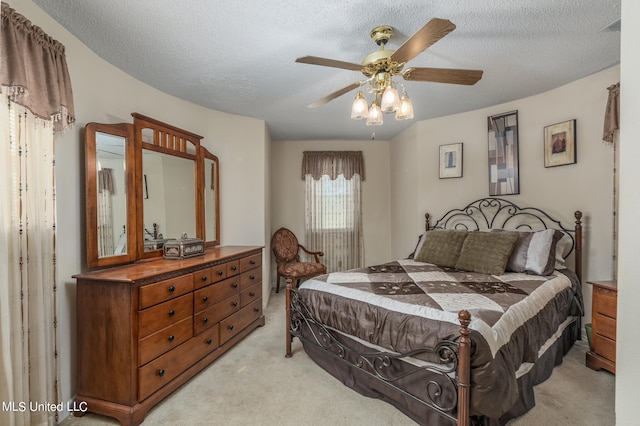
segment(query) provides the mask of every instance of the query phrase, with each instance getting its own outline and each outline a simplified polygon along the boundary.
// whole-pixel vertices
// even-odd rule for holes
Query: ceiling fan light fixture
[[[376,99],[374,99],[369,110],[366,123],[367,126],[378,126],[383,124],[383,116],[381,108],[378,104]]]
[[[358,120],[363,119],[368,117],[368,105],[366,100],[361,90],[360,89],[357,93],[352,105],[351,115],[351,119]]]
[[[396,111],[400,106],[400,97],[397,90],[393,85],[394,84],[390,82],[387,86],[384,91],[381,99],[381,103],[380,107],[384,113],[392,113]]]
[[[400,97],[400,107],[396,111],[396,117],[395,115],[396,120],[402,120],[413,119],[414,115],[412,103],[405,90]]]

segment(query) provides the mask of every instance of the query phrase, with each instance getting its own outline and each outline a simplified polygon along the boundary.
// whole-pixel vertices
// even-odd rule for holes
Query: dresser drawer
[[[241,259],[240,258],[239,264],[240,262],[240,271],[241,273],[257,267],[262,265],[261,264],[262,258],[262,254],[257,254]]]
[[[193,291],[193,279],[191,274],[187,274],[176,278],[160,281],[156,283],[141,286],[139,290],[139,305],[140,309],[143,309]]]
[[[225,299],[238,293],[240,288],[239,277],[233,277],[198,290],[194,292],[194,312],[199,312]]]
[[[222,280],[227,277],[227,262],[219,265],[213,266],[193,273],[193,279],[195,289],[201,288],[205,286]]]
[[[154,332],[171,325],[185,318],[192,316],[193,312],[193,292],[146,309],[139,311],[139,338],[143,338]]]
[[[254,321],[260,317],[262,310],[262,299],[258,299],[227,318],[220,322],[220,345],[222,345]]]
[[[262,281],[262,268],[258,267],[245,272],[241,273],[240,278],[240,289],[241,291],[245,290]]]
[[[139,365],[143,365],[160,355],[189,340],[193,335],[193,324],[192,317],[190,316],[172,325],[158,331],[140,340],[139,347]]]
[[[194,333],[197,334],[209,328],[240,309],[240,297],[238,293],[217,303],[205,310],[196,314],[194,317]]]
[[[190,367],[196,362],[218,347],[217,343],[219,339],[219,335],[217,326],[199,336],[193,338],[138,369],[138,379],[139,383],[138,394],[138,400],[142,401]]]
[[[241,291],[240,296],[240,306],[243,307],[249,304],[257,299],[261,298],[261,283],[258,283],[253,286],[245,290]]]
[[[616,320],[617,316],[617,299],[616,295],[604,289],[595,288],[593,296],[594,302],[594,312],[607,316]]]
[[[239,261],[237,260],[233,261],[227,262],[227,266],[226,270],[227,274],[226,273],[227,277],[229,277],[237,275],[240,271]]]

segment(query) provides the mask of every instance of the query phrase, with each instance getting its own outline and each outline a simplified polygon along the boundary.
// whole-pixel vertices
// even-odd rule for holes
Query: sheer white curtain
[[[361,183],[363,179],[364,169],[361,152],[305,152],[305,158],[303,162],[303,174],[305,181],[305,245],[312,250],[321,250],[325,254],[321,261],[327,265],[328,272],[357,268],[364,264],[364,254],[362,228],[361,193]],[[356,165],[341,164],[355,161]]]
[[[54,132],[66,129],[75,121],[73,99],[64,46],[2,1],[1,5],[0,64],[0,168],[3,178],[0,182],[0,346],[0,424],[4,426],[23,425],[52,425],[58,423],[56,407],[59,402],[56,325],[56,215],[54,169]]]
[[[51,425],[56,423],[56,410],[30,409],[29,403],[58,403],[58,392],[56,351],[56,316],[55,201],[53,131],[52,122],[39,119],[24,108],[4,98],[1,107],[2,138],[0,156],[0,167],[3,171],[3,178],[0,182],[0,204],[2,208],[0,223],[0,337],[2,349],[0,367],[0,401],[14,403],[16,411],[0,410],[0,425]],[[26,410],[20,411],[20,403],[26,404]]]
[[[98,257],[115,255],[115,244],[113,220],[112,196],[114,192],[113,175],[113,169],[109,168],[104,168],[98,171],[98,178],[97,182],[98,188],[98,204],[97,208],[98,218]]]

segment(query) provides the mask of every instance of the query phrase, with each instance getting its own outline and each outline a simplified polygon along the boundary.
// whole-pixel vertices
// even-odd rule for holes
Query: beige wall
[[[637,164],[640,157],[640,121],[638,117],[640,113],[640,63],[637,41],[640,35],[640,16],[640,3],[636,0],[622,0],[622,11],[625,23],[621,43],[621,121],[619,139],[620,165],[620,184],[618,294],[616,389],[616,424],[622,426],[638,424],[637,389],[640,382],[640,367],[638,363],[638,353],[640,349],[640,341],[638,337],[638,306],[640,306],[640,270],[638,266],[640,255],[638,216],[640,209],[640,191],[637,186],[640,181],[640,169]]]
[[[267,133],[264,121],[206,109],[165,94],[135,79],[101,59],[31,2],[27,0],[11,0],[11,6],[65,45],[70,75],[72,79],[77,123],[69,132],[56,136],[57,223],[58,338],[61,397],[63,401],[71,400],[75,393],[75,282],[71,276],[85,269],[84,173],[83,126],[92,121],[104,123],[132,122],[131,112],[138,112],[204,136],[203,144],[220,159],[221,203],[221,243],[227,245],[265,245],[265,237],[268,233],[266,222],[267,188],[264,183],[267,166]],[[264,283],[268,290],[268,262],[265,262]]]
[[[614,67],[543,94],[484,109],[420,122],[391,142],[391,184],[393,201],[391,227],[393,257],[402,256],[414,247],[417,235],[423,230],[425,212],[431,213],[434,221],[451,208],[461,207],[474,200],[488,196],[487,137],[487,116],[518,110],[520,194],[503,197],[521,206],[537,206],[563,221],[569,228],[573,226],[575,209],[584,212],[585,249],[583,277],[587,279],[610,279],[612,272],[612,220],[613,149],[602,142],[603,116],[608,94],[607,87],[619,80],[619,67]],[[543,158],[543,127],[570,119],[577,119],[577,164],[545,168]],[[458,179],[438,179],[439,144],[463,142],[463,177]],[[591,287],[586,285],[583,289],[587,310],[584,321],[590,321]]]
[[[283,226],[292,230],[304,246],[305,222],[305,184],[301,177],[301,167],[304,150],[362,150],[365,163],[365,179],[362,184],[363,223],[365,263],[369,265],[390,261],[389,230],[390,217],[389,204],[389,142],[382,141],[273,141],[271,147],[271,181],[272,187],[271,196],[271,233]]]

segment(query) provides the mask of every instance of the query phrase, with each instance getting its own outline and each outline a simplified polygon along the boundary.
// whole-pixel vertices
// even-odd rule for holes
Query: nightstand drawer
[[[597,313],[595,319],[593,322],[593,333],[599,335],[606,337],[611,340],[616,341],[616,320],[612,318],[598,314]]]
[[[594,352],[603,357],[615,363],[616,353],[616,342],[600,335],[594,335],[593,338],[593,346]]]
[[[615,295],[611,293],[606,290],[596,288],[594,291],[594,310],[595,312],[609,317],[614,319],[617,318],[617,299]]]

